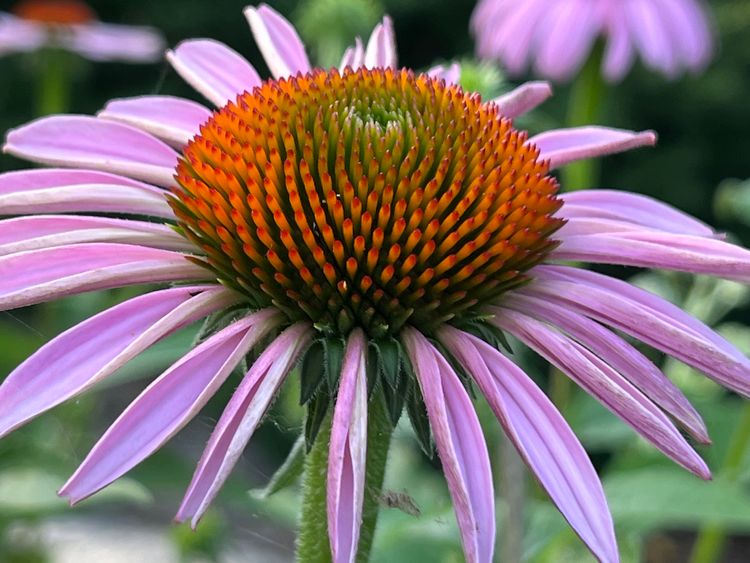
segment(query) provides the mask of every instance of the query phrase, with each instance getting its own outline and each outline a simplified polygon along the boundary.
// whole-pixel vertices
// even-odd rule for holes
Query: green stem
[[[305,460],[303,487],[303,500],[296,559],[297,563],[331,563],[331,555],[327,529],[326,492],[327,465],[331,428],[331,416],[329,412],[323,423],[312,449]],[[378,517],[381,495],[392,431],[382,392],[376,391],[369,402],[366,474],[364,502],[357,561],[363,563],[368,561]]]
[[[53,50],[45,50],[40,53],[40,61],[37,70],[36,115],[41,116],[66,112],[69,107],[70,91],[69,60],[66,53]]]
[[[594,124],[599,119],[601,105],[605,92],[605,84],[601,75],[601,64],[603,53],[601,46],[597,45],[572,86],[569,100],[567,122],[567,127],[575,127]],[[599,175],[599,165],[595,158],[570,164],[562,170],[562,187],[564,191],[575,191],[581,189],[594,187]]]
[[[731,483],[736,481],[739,475],[742,462],[750,446],[750,402],[745,402],[742,407],[740,420],[733,436],[720,472],[721,479]],[[726,532],[721,526],[709,524],[702,528],[698,535],[691,554],[690,563],[715,563],[720,561],[726,538]]]

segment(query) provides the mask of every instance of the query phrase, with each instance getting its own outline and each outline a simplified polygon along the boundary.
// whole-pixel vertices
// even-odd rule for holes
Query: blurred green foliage
[[[669,83],[639,67],[621,84],[607,90],[604,122],[611,126],[658,131],[659,146],[605,159],[601,185],[654,195],[750,243],[750,72],[750,4],[745,0],[712,1],[719,40],[715,61],[704,74]],[[719,523],[736,533],[750,534],[749,457],[738,479],[704,484],[671,464],[589,397],[579,394],[569,410],[569,420],[602,471],[625,561],[642,561],[647,538],[666,530],[693,530],[707,523]],[[153,348],[95,391],[55,410],[0,442],[0,561],[44,561],[47,557],[39,543],[19,541],[18,525],[33,525],[55,514],[72,514],[54,494],[104,429],[148,381],[182,354],[195,337],[195,327],[179,333]],[[277,0],[270,4],[293,20],[307,42],[312,59],[326,65],[336,64],[344,48],[359,35],[365,42],[374,24],[387,12],[394,19],[401,65],[422,69],[438,62],[462,60],[464,85],[490,98],[513,87],[498,68],[473,61],[468,23],[474,2],[447,0]],[[294,486],[262,500],[246,491],[264,486],[291,448],[303,424],[293,376],[231,480],[196,535],[185,527],[172,528],[171,536],[184,560],[197,556],[213,560],[237,538],[270,546],[282,560],[290,560],[298,499]],[[419,508],[420,517],[395,508],[383,508],[372,563],[424,560],[447,563],[463,560],[446,486],[437,466],[425,460],[406,425],[397,430],[385,487]],[[89,514],[113,503],[125,511],[149,506],[167,523],[213,424],[238,380],[236,374],[193,424],[166,448],[79,510]],[[93,7],[104,21],[152,25],[162,30],[171,46],[191,36],[219,38],[250,59],[264,76],[267,72],[242,15],[245,0],[214,2],[90,0]],[[165,63],[151,65],[95,64],[72,57],[68,70],[72,85],[69,112],[93,114],[111,98],[150,93],[173,94],[201,100]],[[133,289],[73,297],[48,305],[0,314],[0,377],[50,338],[88,316],[132,295]],[[750,351],[746,289],[734,284],[661,273],[640,274],[638,283],[682,305],[722,332],[746,352]],[[664,367],[702,411],[716,443],[710,448],[699,448],[713,467],[720,467],[739,416],[740,401],[677,362],[668,361]],[[530,500],[525,519],[524,556],[533,562],[590,561],[582,545],[541,493]],[[0,57],[0,127],[4,130],[34,118],[40,53]],[[559,86],[556,98],[519,123],[534,132],[561,124],[569,89]],[[499,428],[484,412],[483,419],[492,450],[499,439]],[[0,159],[0,171],[26,165],[7,156]],[[636,270],[607,270],[627,278]],[[531,375],[543,383],[542,366]]]

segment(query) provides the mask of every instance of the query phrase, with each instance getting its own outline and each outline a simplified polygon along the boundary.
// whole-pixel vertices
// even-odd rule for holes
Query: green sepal
[[[417,382],[411,370],[410,362],[404,357],[404,363],[406,373],[407,385],[408,390],[406,394],[406,409],[416,437],[419,444],[424,453],[431,459],[434,455],[429,420],[421,391]]]
[[[374,342],[378,352],[379,367],[379,371],[392,390],[396,390],[399,386],[400,381],[399,377],[401,370],[401,360],[402,352],[400,344],[395,338],[391,337]]]
[[[211,314],[206,317],[195,337],[192,346],[196,346],[217,332],[228,326],[236,319],[242,316],[242,307],[235,306],[228,309],[224,309]]]
[[[321,385],[318,391],[307,403],[307,414],[305,422],[305,450],[308,454],[313,446],[322,424],[325,419],[331,400],[331,395],[326,385]]]
[[[325,357],[324,361],[326,378],[329,388],[335,392],[338,387],[338,383],[342,366],[345,347],[345,343],[342,338],[330,337],[322,340],[325,352]]]
[[[402,414],[404,406],[409,390],[409,380],[404,373],[397,376],[397,385],[394,389],[389,385],[382,385],[382,388],[387,410],[392,426],[395,428]]]
[[[304,405],[309,402],[319,388],[324,380],[325,370],[325,346],[322,340],[319,339],[312,343],[306,352],[301,364],[300,373],[300,405]]]
[[[503,349],[510,354],[514,353],[509,343],[505,334],[499,329],[488,323],[478,320],[467,323],[459,328],[479,338],[499,350]]]
[[[377,386],[377,384],[380,378],[379,356],[379,352],[374,341],[369,341],[367,349],[366,367],[367,381],[367,391],[368,401],[370,400]]]
[[[262,500],[294,484],[302,474],[304,469],[305,449],[305,440],[304,436],[300,435],[293,446],[285,461],[273,475],[268,483],[265,487],[257,489],[251,489],[250,494],[256,498]]]

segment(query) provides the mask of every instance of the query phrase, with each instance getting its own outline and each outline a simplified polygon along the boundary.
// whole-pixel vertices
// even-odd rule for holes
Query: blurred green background
[[[292,561],[297,501],[296,488],[290,487],[264,500],[260,491],[283,461],[302,425],[294,377],[251,444],[227,487],[196,533],[169,523],[210,431],[238,378],[228,384],[193,423],[162,450],[112,487],[72,510],[53,494],[80,462],[96,439],[143,386],[187,349],[194,333],[189,328],[153,349],[100,388],[49,413],[0,442],[0,563],[20,561]],[[603,162],[601,185],[653,195],[701,218],[747,245],[750,241],[750,43],[750,4],[745,0],[717,0],[712,2],[719,45],[714,62],[704,74],[670,83],[637,65],[622,84],[608,88],[601,124],[632,129],[655,129],[661,138],[657,147],[608,158]],[[669,462],[581,392],[574,395],[565,413],[602,473],[625,561],[686,562],[695,531],[708,523],[720,526],[732,536],[724,561],[747,561],[750,550],[750,454],[745,450],[734,471],[721,470],[741,412],[741,402],[674,361],[663,365],[704,414],[715,445],[700,449],[717,475],[713,484],[702,483]],[[296,23],[314,61],[333,65],[356,35],[365,38],[385,12],[394,18],[400,64],[420,70],[440,61],[459,60],[464,64],[463,82],[490,97],[513,88],[500,69],[474,62],[468,24],[474,2],[452,0],[280,0],[270,4]],[[450,502],[437,462],[425,460],[405,424],[397,432],[387,476],[390,503],[401,507],[383,509],[372,559],[374,563],[423,561],[460,562],[462,558]],[[91,0],[91,5],[102,21],[150,25],[162,30],[170,47],[185,38],[210,37],[220,39],[244,55],[266,76],[267,71],[242,15],[243,1],[223,0],[212,2]],[[114,97],[161,93],[202,100],[163,62],[150,65],[95,63],[64,54],[71,94],[65,112],[92,114]],[[620,268],[607,270],[662,294],[718,328],[747,353],[750,349],[746,288],[735,284]],[[9,372],[35,349],[72,324],[134,294],[132,289],[67,298],[52,304],[0,314],[0,377]],[[522,523],[524,560],[543,562],[591,560],[560,516],[527,476],[525,500],[510,517]],[[39,72],[45,53],[0,56],[0,129],[5,130],[37,117]],[[563,124],[569,87],[556,85],[556,97],[519,124],[535,132]],[[501,454],[499,429],[485,405],[479,407],[499,473],[514,464]],[[546,366],[530,357],[527,361],[537,381],[545,382]],[[3,155],[0,171],[26,166],[21,162]],[[509,524],[501,501],[498,527]]]

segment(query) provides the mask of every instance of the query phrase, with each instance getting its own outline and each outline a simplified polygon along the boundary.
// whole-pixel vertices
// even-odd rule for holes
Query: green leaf
[[[325,346],[322,340],[317,340],[310,345],[302,361],[300,371],[300,405],[304,405],[309,402],[319,388],[324,379],[325,371]]]
[[[335,392],[338,387],[338,383],[340,375],[343,359],[345,347],[345,343],[342,338],[332,337],[323,339],[323,344],[325,352],[325,373],[329,388]]]
[[[330,394],[325,385],[322,385],[316,394],[311,398],[307,404],[307,414],[305,422],[305,439],[306,453],[309,453],[314,443],[328,410],[331,399]]]
[[[431,432],[428,418],[422,395],[417,383],[412,378],[410,381],[410,387],[406,403],[407,411],[410,420],[420,447],[431,460],[434,454],[431,438]]]
[[[643,531],[660,528],[700,527],[710,522],[733,532],[745,532],[750,530],[750,494],[740,486],[718,478],[713,481],[705,482],[677,467],[664,467],[629,471],[611,475],[603,482],[611,512],[616,522],[620,525]]]
[[[294,484],[303,473],[305,454],[305,437],[301,435],[296,441],[286,459],[282,465],[274,474],[268,484],[264,488],[251,490],[249,494],[258,499],[263,500],[276,493]]]

